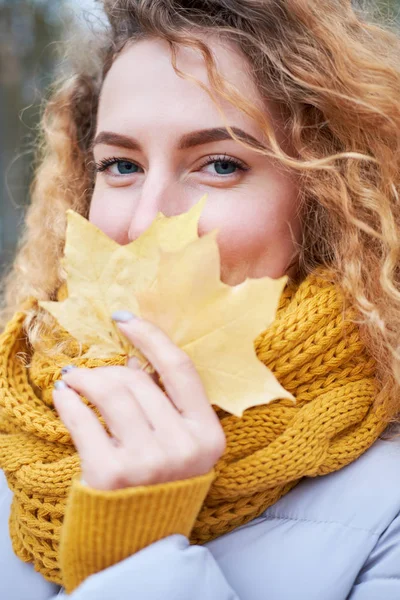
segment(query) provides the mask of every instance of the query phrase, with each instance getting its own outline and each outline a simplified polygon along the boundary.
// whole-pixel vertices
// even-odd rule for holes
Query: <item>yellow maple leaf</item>
[[[140,353],[135,351],[111,319],[111,313],[124,307],[137,315],[139,310],[135,294],[142,289],[149,288],[156,281],[160,252],[175,252],[198,238],[198,222],[206,201],[205,195],[188,212],[172,217],[166,217],[159,212],[149,228],[137,239],[127,245],[119,245],[86,219],[72,210],[67,210],[67,229],[63,263],[67,276],[68,297],[62,302],[40,301],[39,305],[49,311],[66,331],[82,343],[91,347],[83,357],[105,358],[120,353],[141,357]]]
[[[267,403],[278,398],[295,398],[283,388],[272,373],[257,357],[254,347],[254,339],[274,321],[280,297],[287,279],[286,277],[275,280],[268,277],[253,279],[249,278],[239,285],[230,286],[220,281],[220,256],[216,238],[217,232],[213,231],[174,254],[161,254],[157,280],[152,288],[138,292],[137,297],[141,316],[159,326],[192,360],[202,380],[210,402],[237,416],[241,416],[246,408]]]
[[[204,198],[187,213],[168,218],[160,213],[149,229],[137,240],[125,246],[119,246],[86,220],[70,212],[69,216],[64,265],[67,271],[69,297],[63,302],[39,302],[77,339],[91,347],[85,356],[104,357],[119,353],[141,356],[127,341],[111,319],[112,311],[121,309],[129,310],[159,326],[192,360],[201,378],[210,402],[237,416],[241,416],[247,408],[283,398],[294,400],[293,396],[282,387],[272,373],[257,357],[254,347],[254,339],[274,321],[280,297],[286,282],[286,276],[276,280],[266,277],[254,279],[249,278],[239,285],[230,286],[220,281],[220,260],[216,230],[199,238],[196,227],[205,202]]]

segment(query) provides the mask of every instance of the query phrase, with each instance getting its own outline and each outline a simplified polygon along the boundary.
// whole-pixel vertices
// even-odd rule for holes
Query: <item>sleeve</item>
[[[374,600],[381,598],[387,600],[398,600],[400,597],[400,515],[399,513],[387,529],[383,532],[365,564],[363,568],[360,572],[349,596],[347,600]]]
[[[62,594],[56,599],[81,600],[151,600],[240,600],[230,586],[210,551],[205,546],[191,545],[185,536],[176,534],[156,542],[123,561],[97,574],[90,576],[70,595]],[[251,589],[247,598],[251,600]]]
[[[181,534],[172,534],[148,545],[125,559],[86,578],[70,594],[45,580],[29,563],[24,563],[13,554],[8,531],[8,518],[12,495],[0,470],[0,598],[11,600],[128,600],[240,600],[232,589],[214,557],[205,546],[191,545],[187,537]],[[81,509],[86,510],[93,501],[95,514],[100,518],[102,511],[106,511],[103,524],[109,527],[105,542],[94,538],[94,545],[88,545],[91,551],[98,552],[101,547],[105,548],[104,557],[111,555],[113,559],[119,555],[112,551],[113,538],[118,539],[125,521],[122,515],[113,513],[121,508],[121,504],[115,503],[114,492],[105,493],[86,488],[75,481],[68,508],[68,516],[71,528],[63,539],[64,551],[71,551],[71,566],[74,562],[72,552],[79,536],[73,533],[73,528],[80,525],[79,514]],[[141,539],[146,544],[152,537],[163,534],[171,525],[166,524],[166,530],[149,528],[149,538],[146,533],[153,517],[158,521],[157,510],[150,505],[158,493],[171,492],[170,501],[180,498],[171,489],[181,490],[193,484],[191,480],[152,487],[157,490],[146,489],[149,495],[139,488],[135,488],[137,497],[144,499],[143,512],[148,505],[149,510],[139,534],[133,531],[133,538],[136,544]],[[199,502],[212,478],[208,475],[199,478],[203,485],[201,494],[195,498]],[[128,522],[123,537],[129,539],[134,523]],[[176,523],[180,523],[178,516],[182,504],[178,502],[171,514],[176,516]],[[191,529],[189,514],[185,513],[186,526]],[[114,516],[109,522],[107,515],[108,508]],[[191,517],[196,518],[197,514],[194,509]],[[89,530],[84,525],[83,536]],[[161,507],[156,501],[154,507]],[[195,487],[201,482],[195,481]],[[136,507],[134,502],[130,509]],[[133,492],[130,488],[128,496]]]
[[[67,593],[71,592],[90,576],[126,559],[155,542],[174,534],[180,534],[189,538],[198,514],[216,473],[212,470],[207,474],[184,480],[154,485],[133,487],[112,491],[99,491],[82,484],[78,479],[74,479],[68,499],[60,541],[60,564],[64,583]]]

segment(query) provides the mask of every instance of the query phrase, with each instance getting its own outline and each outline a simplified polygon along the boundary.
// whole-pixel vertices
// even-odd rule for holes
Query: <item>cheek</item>
[[[220,215],[210,215],[203,223],[200,234],[205,233],[215,228],[219,229],[218,237],[221,259],[221,277],[224,282],[233,285],[241,282],[247,277],[261,277],[267,275],[274,278],[282,276],[285,272],[294,255],[296,244],[301,239],[301,224],[298,216],[297,195],[297,190],[291,190],[290,194],[263,197],[246,194],[235,201],[231,199],[223,210],[223,203],[219,203]]]
[[[120,194],[113,195],[113,190],[104,191],[95,187],[90,205],[89,216],[89,221],[97,227],[112,239],[120,244],[126,244],[128,241],[128,226],[130,222],[132,208],[130,204],[122,199]]]

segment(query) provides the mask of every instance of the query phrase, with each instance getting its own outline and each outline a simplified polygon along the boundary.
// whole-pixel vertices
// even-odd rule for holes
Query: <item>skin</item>
[[[172,68],[168,46],[162,40],[145,40],[126,47],[113,64],[103,84],[98,113],[94,157],[97,164],[111,157],[120,160],[97,174],[90,210],[89,220],[120,244],[129,243],[147,229],[159,210],[169,217],[187,211],[206,191],[209,198],[199,223],[200,236],[217,227],[221,262],[221,279],[232,286],[250,277],[279,277],[290,271],[301,236],[297,182],[273,161],[231,139],[210,142],[183,149],[178,148],[183,136],[198,130],[225,127],[223,119],[207,93],[194,83],[178,77]],[[108,490],[189,478],[206,473],[213,467],[224,451],[226,442],[222,427],[209,403],[197,372],[186,354],[174,345],[166,335],[151,323],[135,318],[119,326],[127,338],[141,350],[162,378],[166,386],[167,395],[158,387],[156,381],[132,361],[125,367],[107,367],[72,370],[62,377],[68,388],[54,391],[54,404],[70,432],[81,458],[83,479],[92,487]],[[283,129],[276,106],[263,102],[251,78],[249,65],[234,47],[210,38],[221,75],[271,117],[278,139],[285,143]],[[241,129],[262,144],[266,142],[257,124],[224,100],[222,107],[230,125]],[[177,66],[208,85],[207,71],[202,59],[190,49],[179,49]],[[88,398],[102,413],[113,435],[108,436],[90,409],[80,401],[80,394]],[[127,149],[114,139],[105,143],[104,131],[135,138],[140,147]],[[239,161],[243,169],[233,166],[225,157]],[[214,162],[203,166],[209,156]]]

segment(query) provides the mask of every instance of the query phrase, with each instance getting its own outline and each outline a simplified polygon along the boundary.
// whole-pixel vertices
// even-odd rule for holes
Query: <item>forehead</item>
[[[104,81],[99,104],[98,121],[102,128],[115,126],[118,122],[119,127],[129,126],[132,122],[151,120],[152,125],[161,125],[167,121],[172,123],[176,118],[184,126],[185,121],[192,123],[195,118],[197,126],[221,125],[222,118],[217,108],[207,93],[194,82],[178,76],[172,67],[170,49],[165,41],[157,39],[147,39],[127,46],[115,60]],[[219,74],[237,89],[239,93],[265,111],[266,106],[259,94],[251,74],[251,67],[243,55],[231,44],[211,38],[206,41],[213,52]],[[193,49],[179,47],[177,53],[177,67],[209,87],[207,70],[202,56]],[[248,123],[249,118],[227,101],[218,99],[220,104],[228,118],[234,118],[236,125]]]

